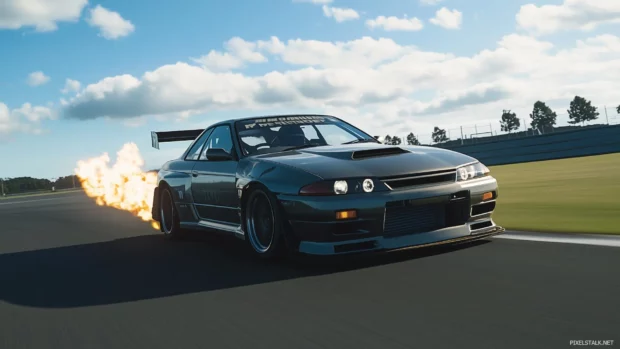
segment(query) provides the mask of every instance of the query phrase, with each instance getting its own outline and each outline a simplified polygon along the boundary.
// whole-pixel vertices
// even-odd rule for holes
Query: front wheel
[[[253,253],[259,257],[265,259],[275,259],[283,256],[285,250],[285,246],[282,217],[277,201],[273,195],[263,188],[258,188],[251,191],[245,205],[245,222],[246,240]]]

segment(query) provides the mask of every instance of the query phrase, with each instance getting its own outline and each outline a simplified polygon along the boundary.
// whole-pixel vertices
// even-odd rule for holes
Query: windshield
[[[243,153],[247,155],[263,154],[297,148],[317,146],[334,145],[363,142],[378,142],[372,137],[360,130],[337,119],[326,116],[290,116],[259,118],[251,120],[244,120],[236,122],[236,128]]]

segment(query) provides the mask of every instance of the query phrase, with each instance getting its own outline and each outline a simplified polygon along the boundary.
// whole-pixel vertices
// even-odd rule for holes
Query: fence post
[[[463,128],[464,127],[460,126],[461,138],[461,145],[465,144],[464,143],[463,134]]]
[[[604,106],[606,119],[607,123],[608,126],[609,124],[609,122],[607,110],[606,106]]]

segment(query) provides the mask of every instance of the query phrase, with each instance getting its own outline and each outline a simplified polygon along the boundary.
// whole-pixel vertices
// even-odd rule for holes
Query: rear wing
[[[188,141],[192,141],[196,139],[205,129],[195,129],[193,130],[167,131],[162,131],[158,132],[154,131],[151,132],[152,144],[153,148],[159,149],[159,143],[168,142]]]

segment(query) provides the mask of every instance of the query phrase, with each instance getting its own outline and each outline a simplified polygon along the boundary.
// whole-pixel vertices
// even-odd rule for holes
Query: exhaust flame
[[[151,212],[153,199],[153,191],[156,185],[157,174],[149,172],[143,172],[141,167],[145,164],[135,143],[126,143],[117,154],[117,161],[112,167],[108,166],[110,159],[107,152],[98,157],[92,158],[78,162],[75,172],[88,197],[94,198],[97,204],[101,206],[105,205],[130,212],[144,221],[149,222],[154,229],[159,229],[158,223],[153,221]]]

